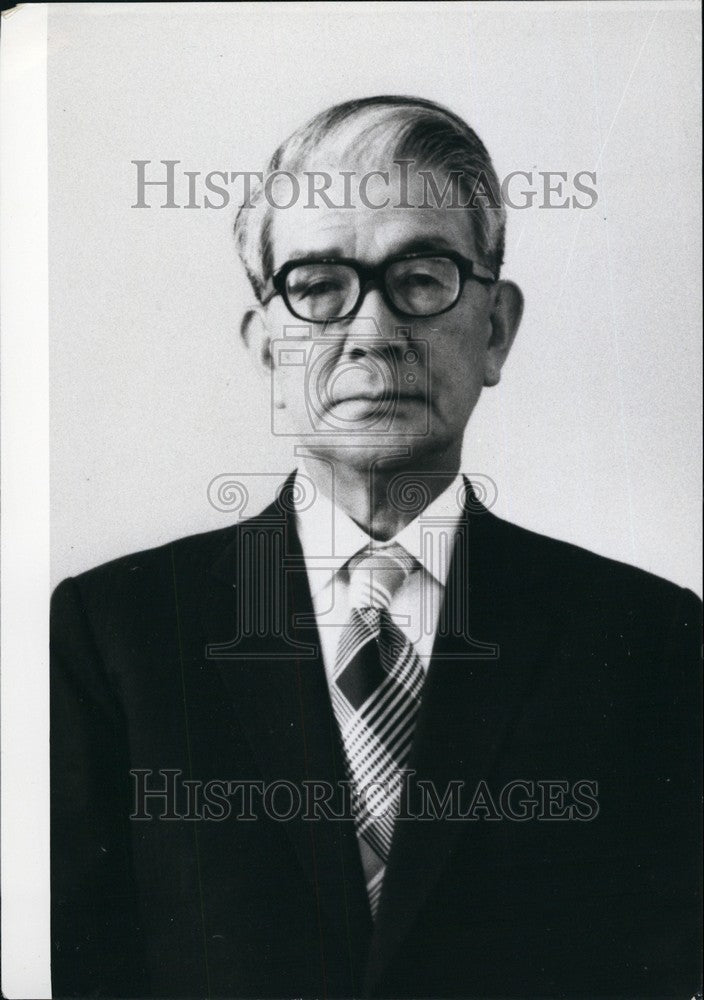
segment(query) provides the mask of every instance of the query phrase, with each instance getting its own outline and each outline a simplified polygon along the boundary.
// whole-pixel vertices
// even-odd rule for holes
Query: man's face
[[[310,324],[291,314],[281,296],[275,296],[265,309],[275,404],[287,410],[291,427],[313,453],[350,466],[367,466],[385,455],[406,456],[401,464],[408,468],[446,468],[448,463],[458,465],[465,427],[484,385],[495,383],[517,324],[506,343],[506,332],[496,326],[496,301],[500,286],[481,284],[469,278],[457,303],[445,313],[428,317],[408,317],[398,312],[376,287],[368,291],[354,317],[322,325]],[[289,261],[302,258],[347,258],[372,267],[394,256],[423,251],[430,255],[454,252],[480,263],[468,212],[442,208],[393,208],[394,196],[386,209],[358,207],[342,209],[296,205],[286,210],[273,210],[272,239],[275,272]],[[423,203],[422,180],[411,174],[408,199],[411,204]],[[390,193],[370,185],[367,193],[372,202],[379,203]],[[332,188],[329,195],[337,205],[344,200]]]

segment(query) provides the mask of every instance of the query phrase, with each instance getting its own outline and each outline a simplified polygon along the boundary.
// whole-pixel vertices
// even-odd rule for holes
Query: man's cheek
[[[304,395],[305,391],[305,383],[304,370],[294,366],[280,366],[272,368],[270,384],[270,396],[271,424],[274,434],[287,436],[300,429],[301,419],[301,412],[305,407]]]

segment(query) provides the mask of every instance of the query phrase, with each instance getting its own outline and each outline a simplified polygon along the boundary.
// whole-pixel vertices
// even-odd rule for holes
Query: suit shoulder
[[[502,539],[503,559],[512,563],[530,582],[532,586],[562,590],[566,596],[578,594],[583,598],[599,596],[601,603],[608,602],[617,605],[637,603],[661,611],[667,607],[685,607],[690,616],[695,608],[700,610],[702,602],[692,591],[644,569],[597,553],[572,543],[545,535],[507,521],[490,514]]]
[[[141,589],[140,580],[147,586],[172,581],[174,573],[195,577],[206,572],[219,555],[235,542],[245,529],[257,527],[267,531],[274,521],[281,521],[281,514],[276,515],[272,505],[247,519],[221,528],[179,537],[156,546],[126,554],[97,565],[59,583],[54,592],[55,596],[61,596],[66,590],[76,585],[81,592],[101,592],[118,589],[125,585],[133,589]]]
[[[206,568],[210,562],[234,537],[240,525],[231,525],[227,527],[181,537],[154,547],[126,554],[90,568],[72,577],[61,581],[54,591],[55,596],[59,595],[71,585],[77,586],[80,591],[92,591],[119,586],[120,581],[152,580],[167,573],[171,574],[173,566],[188,565],[193,573]]]

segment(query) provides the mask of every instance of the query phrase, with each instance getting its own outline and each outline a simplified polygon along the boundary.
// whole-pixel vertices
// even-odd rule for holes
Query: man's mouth
[[[423,402],[425,397],[421,394],[417,392],[394,392],[389,390],[377,392],[360,392],[351,394],[332,400],[330,405],[335,406],[352,402],[369,402],[378,404],[385,403],[395,403],[403,401]]]
[[[425,404],[425,398],[418,393],[368,392],[360,392],[348,394],[330,402],[325,408],[330,416],[345,421],[364,421],[395,417],[400,418],[422,409]]]

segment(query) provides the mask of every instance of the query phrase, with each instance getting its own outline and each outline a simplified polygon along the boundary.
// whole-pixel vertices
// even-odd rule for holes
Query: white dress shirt
[[[389,609],[393,619],[414,645],[424,669],[429,665],[458,525],[463,509],[465,490],[463,478],[458,474],[445,491],[391,540],[399,544],[416,559],[419,565],[395,594]],[[297,493],[296,516],[328,683],[332,682],[340,635],[350,616],[348,575],[345,565],[351,557],[371,543],[378,544],[343,511],[317,490],[313,504],[309,504],[310,488],[303,488]]]

